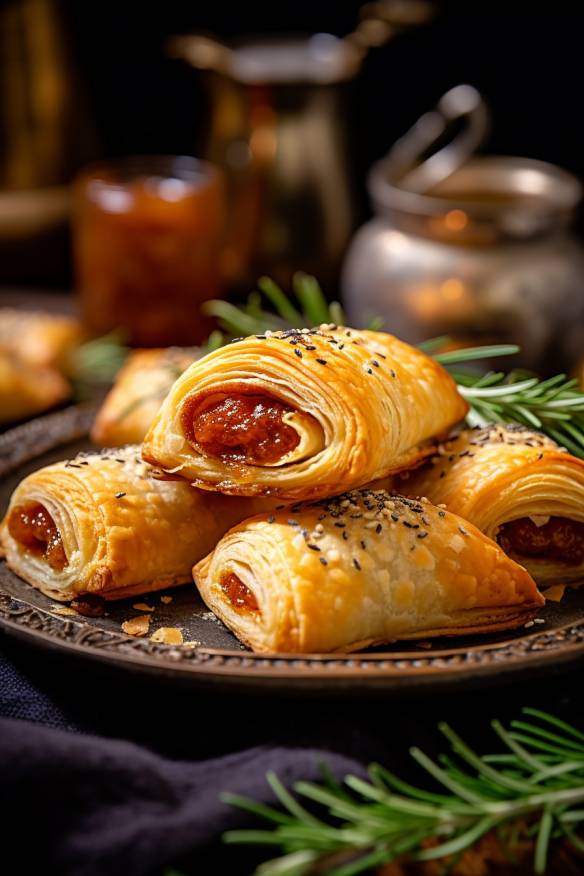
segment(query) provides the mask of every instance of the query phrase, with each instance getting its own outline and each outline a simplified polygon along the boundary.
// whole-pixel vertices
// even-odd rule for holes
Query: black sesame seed
[[[366,544],[367,543],[363,540],[361,540],[360,543],[362,549],[365,550],[367,549]]]
[[[468,535],[468,532],[461,526],[457,527],[459,528],[460,533],[464,535]]]
[[[440,479],[444,478],[446,474],[445,470],[444,472],[443,470],[440,474]]]
[[[319,559],[320,563],[324,566],[326,566],[328,565],[328,561],[323,557],[319,557]]]
[[[375,531],[378,536],[382,531],[382,526],[379,522],[379,524],[377,524]]]
[[[417,538],[422,539],[427,537],[429,533],[425,532],[421,532],[417,534]]]
[[[297,348],[296,349],[295,347],[294,352],[299,358],[302,358],[302,352]]]
[[[438,516],[442,518],[443,518],[446,516],[446,512],[443,510],[439,510],[438,512]]]
[[[319,358],[316,358],[316,362],[320,363],[318,364],[326,365],[327,363],[327,361],[323,359]]]
[[[346,524],[343,522],[336,522],[335,521],[334,526],[340,528],[345,528]]]
[[[122,498],[127,495],[126,494],[125,492],[119,492],[115,494],[115,498],[118,499]]]
[[[372,360],[371,363],[373,366],[379,368],[380,366],[378,361],[376,360]]]
[[[368,374],[372,375],[373,373],[372,369],[370,368],[368,368],[367,371]]]
[[[392,369],[390,369],[390,374],[392,378],[396,378],[396,372]]]
[[[273,523],[274,523],[276,518],[275,517],[274,515],[270,515],[268,518],[268,523],[272,524]]]
[[[312,345],[305,345],[305,349],[308,351],[312,351],[317,349],[316,346]]]
[[[342,532],[342,536],[343,540],[348,540],[348,534],[346,530],[343,530]]]
[[[319,552],[321,550],[319,546],[314,544],[309,543],[307,546],[310,549]]]
[[[352,561],[354,568],[358,570],[359,571],[361,571],[361,566],[359,562],[356,558],[353,558]]]
[[[68,461],[65,463],[65,467],[69,467],[78,468],[82,467],[80,465],[70,461]]]

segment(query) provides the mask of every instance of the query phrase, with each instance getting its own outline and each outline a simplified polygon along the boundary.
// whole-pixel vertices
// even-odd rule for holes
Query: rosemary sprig
[[[540,380],[534,376],[526,376],[520,372],[513,371],[508,374],[493,371],[479,376],[453,372],[459,391],[471,406],[466,421],[472,426],[494,423],[519,423],[544,433],[576,456],[584,459],[584,394],[577,389],[578,381],[561,374],[545,380]]]
[[[276,846],[283,854],[259,866],[255,876],[306,876],[314,872],[331,876],[353,876],[404,856],[416,861],[450,860],[470,849],[486,834],[494,831],[508,853],[513,853],[514,838],[525,828],[533,840],[533,865],[535,874],[545,874],[550,844],[561,841],[584,853],[584,735],[578,729],[545,712],[527,708],[522,711],[527,720],[513,721],[508,730],[495,720],[491,725],[507,751],[480,757],[446,724],[438,725],[451,747],[451,754],[434,761],[416,747],[409,754],[441,789],[433,792],[407,784],[377,763],[368,767],[369,781],[349,775],[341,786],[326,769],[322,784],[299,782],[293,787],[296,794],[318,806],[307,811],[271,772],[267,778],[282,810],[233,794],[222,794],[222,800],[271,822],[271,829],[230,831],[224,834],[225,842]]]

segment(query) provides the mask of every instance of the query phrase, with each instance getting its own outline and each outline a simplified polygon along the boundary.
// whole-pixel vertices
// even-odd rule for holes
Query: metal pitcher
[[[383,315],[386,329],[413,343],[448,334],[456,344],[514,342],[522,346],[516,365],[543,371],[569,370],[584,349],[584,254],[570,227],[582,192],[578,179],[551,164],[526,158],[472,155],[487,130],[488,114],[479,94],[465,85],[447,94],[431,117],[427,116],[372,169],[367,183],[376,216],[356,233],[345,259],[342,281],[343,301],[352,323],[363,324],[370,315]],[[420,157],[454,120],[458,122],[459,133],[428,160]]]
[[[381,0],[363,7],[354,31],[343,38],[323,33],[301,38],[261,40],[230,46],[200,34],[173,38],[168,51],[203,72],[210,99],[211,117],[204,157],[223,169],[228,181],[231,219],[225,256],[225,271],[229,284],[248,289],[260,273],[269,273],[276,281],[287,285],[293,273],[300,269],[315,274],[324,285],[337,282],[340,261],[356,221],[346,140],[347,85],[357,74],[368,50],[385,42],[404,29],[428,19],[432,6],[423,0]]]

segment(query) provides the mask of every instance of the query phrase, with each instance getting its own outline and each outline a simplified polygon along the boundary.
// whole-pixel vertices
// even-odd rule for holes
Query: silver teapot
[[[468,86],[460,86],[444,95],[436,111],[425,116],[372,170],[367,181],[376,216],[356,233],[345,259],[342,282],[344,304],[351,322],[362,325],[373,315],[383,316],[385,329],[413,343],[446,334],[456,346],[496,342],[518,343],[522,351],[512,364],[545,372],[571,369],[584,350],[584,252],[571,232],[571,224],[582,193],[577,178],[551,164],[526,158],[472,155],[488,128],[488,112],[479,94]],[[419,158],[457,120],[461,133],[426,160]]]

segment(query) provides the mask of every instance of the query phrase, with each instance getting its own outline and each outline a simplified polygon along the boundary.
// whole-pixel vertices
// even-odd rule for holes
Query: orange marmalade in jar
[[[76,278],[85,322],[92,333],[101,334],[120,328],[131,344],[138,346],[186,345],[200,343],[209,333],[212,323],[201,314],[201,303],[221,295],[221,252],[224,223],[224,195],[221,174],[211,165],[190,157],[154,156],[124,159],[91,167],[81,174],[75,185],[74,248]]]

